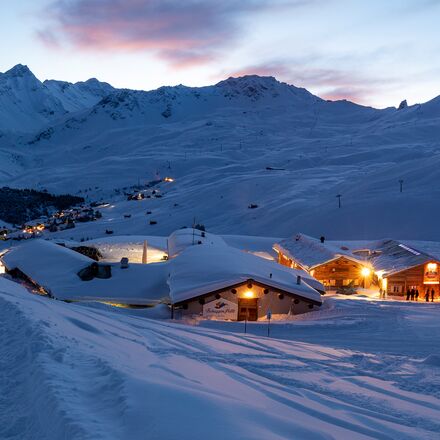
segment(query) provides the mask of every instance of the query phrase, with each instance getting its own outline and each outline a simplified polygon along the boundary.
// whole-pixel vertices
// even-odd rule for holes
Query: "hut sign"
[[[424,278],[424,284],[439,284],[439,280],[438,267],[437,263],[436,263],[430,262],[432,263],[428,263],[425,265]]]
[[[210,319],[233,320],[237,319],[238,310],[238,306],[237,304],[222,298],[212,301],[208,303],[203,306],[203,317]]]

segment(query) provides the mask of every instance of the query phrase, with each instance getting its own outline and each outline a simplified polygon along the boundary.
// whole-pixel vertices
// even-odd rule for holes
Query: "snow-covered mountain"
[[[437,220],[440,210],[433,201],[440,196],[440,97],[423,104],[379,110],[345,101],[325,101],[300,88],[280,82],[271,77],[248,76],[228,79],[208,87],[164,87],[151,91],[120,90],[95,80],[72,84],[55,81],[39,82],[26,67],[19,66],[0,76],[0,84],[8,84],[8,96],[17,97],[2,101],[0,114],[0,185],[43,188],[56,192],[80,192],[92,198],[112,199],[115,207],[107,219],[116,233],[167,233],[184,225],[190,225],[195,217],[214,232],[284,236],[295,230],[337,238],[376,238],[386,236],[420,239],[440,238]],[[119,199],[114,191],[166,176],[174,177],[175,182],[163,185],[164,197],[135,204]],[[147,210],[152,211],[157,223],[153,232],[144,215]],[[338,209],[337,194],[342,195],[342,207]],[[403,180],[403,192],[399,193],[399,180]],[[123,219],[124,212],[130,212],[131,217]]]
[[[27,66],[19,64],[11,69],[4,73],[0,73],[0,131],[29,131],[37,129],[43,125],[63,115],[66,111],[62,104],[34,75]]]
[[[101,82],[94,78],[92,78],[84,82],[71,83],[63,81],[51,80],[46,80],[43,84],[48,88],[52,95],[56,97],[62,104],[65,109],[70,112],[76,111],[91,107],[101,100],[105,96],[109,94],[115,90],[109,83]]]

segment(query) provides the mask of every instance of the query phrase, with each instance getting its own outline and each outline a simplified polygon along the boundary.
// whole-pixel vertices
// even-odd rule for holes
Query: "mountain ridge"
[[[375,109],[346,101],[327,101],[315,96],[306,90],[280,82],[272,77],[247,76],[227,79],[206,87],[166,86],[150,91],[121,89],[93,80],[73,84],[59,81],[40,82],[19,66],[10,75],[0,74],[0,84],[6,84],[6,95],[12,111],[0,113],[0,130],[8,126],[9,114],[17,115],[14,128],[0,135],[0,185],[21,188],[45,189],[55,194],[67,192],[95,200],[112,200],[114,214],[104,215],[107,227],[117,233],[157,233],[165,235],[184,225],[191,225],[195,217],[214,232],[285,236],[293,230],[300,230],[311,235],[345,238],[379,238],[385,236],[398,236],[414,239],[432,239],[440,236],[436,220],[440,213],[440,207],[428,202],[440,196],[440,97],[426,103],[402,108]],[[126,201],[125,191],[171,176],[175,182],[164,184],[163,197],[149,199],[137,205]],[[154,232],[147,222],[146,211],[154,216]],[[335,195],[342,195],[342,207],[338,208]],[[399,181],[404,179],[403,192],[399,193]],[[33,125],[23,131],[28,119]],[[53,105],[53,114],[46,112]]]
[[[0,130],[28,132],[41,128],[67,113],[73,113],[87,108],[91,108],[108,95],[125,93],[125,95],[142,96],[138,94],[146,93],[153,99],[177,99],[183,92],[195,95],[203,93],[207,90],[217,90],[229,99],[244,97],[256,101],[266,98],[270,95],[273,99],[282,96],[302,100],[304,104],[316,101],[325,101],[305,89],[279,81],[275,78],[269,76],[247,75],[239,77],[230,77],[213,85],[201,87],[173,86],[163,86],[153,90],[147,90],[117,89],[107,83],[92,78],[74,83],[52,79],[41,82],[26,65],[18,64],[4,73],[0,73],[0,96],[5,96],[9,90],[10,95],[7,101],[4,97],[1,107],[14,116],[13,120],[0,113]],[[37,101],[43,104],[40,109],[36,107],[31,93],[39,95]],[[33,121],[28,117],[31,112],[40,114]],[[363,107],[355,103],[351,103],[356,106]],[[18,94],[18,88],[22,93]]]

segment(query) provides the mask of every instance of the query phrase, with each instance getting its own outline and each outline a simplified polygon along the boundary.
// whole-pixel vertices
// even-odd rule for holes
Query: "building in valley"
[[[390,295],[401,296],[405,295],[408,290],[417,290],[420,298],[434,289],[434,298],[440,297],[440,243],[435,242],[409,241],[404,242],[388,239],[369,241],[327,241],[323,239],[318,239],[302,234],[297,234],[292,238],[286,239],[273,245],[278,255],[278,262],[282,265],[307,271],[312,276],[321,282],[330,290],[342,288],[346,286],[355,287],[368,287],[372,284]]]
[[[323,304],[319,291],[325,288],[306,272],[281,266],[275,262],[227,246],[205,245],[189,246],[172,261],[169,278],[170,296],[177,316],[198,316],[209,319],[254,320],[265,318],[268,312],[272,314],[299,314],[315,310]]]
[[[373,278],[373,268],[369,259],[370,254],[369,250],[364,248],[364,242],[351,242],[350,247],[346,244],[342,244],[334,242],[326,242],[325,239],[318,239],[302,234],[296,234],[291,238],[285,239],[274,245],[274,249],[278,255],[278,262],[282,265],[292,268],[301,269],[307,272],[319,281],[328,289],[333,289],[347,287],[364,287],[368,288]]]
[[[11,249],[0,258],[9,274],[23,280],[37,291],[56,299],[67,301],[93,301],[129,306],[150,306],[163,302],[169,304],[174,317],[193,315],[207,319],[254,320],[265,317],[269,311],[273,314],[298,314],[312,311],[320,307],[322,303],[320,292],[324,292],[324,286],[305,271],[281,266],[275,262],[227,245],[221,237],[196,230],[184,229],[174,233],[169,237],[168,246],[170,258],[166,261],[147,264],[132,263],[124,256],[120,262],[97,261],[67,247],[67,243],[58,244],[40,239],[31,240]],[[115,255],[107,243],[104,254]],[[127,249],[125,237],[120,252]],[[115,245],[119,246],[121,241],[115,240]]]
[[[105,302],[129,306],[150,306],[168,299],[167,270],[167,263],[143,264],[130,263],[126,269],[121,263],[101,263],[66,247],[41,239],[33,239],[13,248],[0,257],[7,272],[12,276],[22,280],[39,292],[59,300],[81,302]]]
[[[440,280],[439,272],[440,268],[440,262],[437,256],[433,256],[424,249],[424,242],[411,242],[403,243],[393,240],[384,240],[376,244],[370,258],[375,270],[379,286],[390,295],[405,295],[408,290],[418,290],[420,297],[424,296],[429,289],[430,294],[434,289],[434,297],[438,298],[440,294],[439,290]]]

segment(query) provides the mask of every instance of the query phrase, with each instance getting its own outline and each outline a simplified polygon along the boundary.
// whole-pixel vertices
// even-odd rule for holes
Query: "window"
[[[402,293],[403,289],[402,290],[402,285],[392,285],[391,288],[392,293]]]

